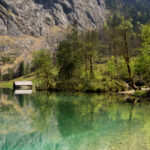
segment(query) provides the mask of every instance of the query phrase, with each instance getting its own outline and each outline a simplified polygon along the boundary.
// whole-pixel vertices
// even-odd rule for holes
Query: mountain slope
[[[96,27],[100,25],[104,22],[106,14],[105,5],[104,1],[102,0],[0,0],[0,33],[4,35],[5,34],[17,36],[16,35],[26,34],[34,36],[39,36],[46,35],[48,32],[50,27],[55,26],[55,25],[60,27],[69,25],[70,24],[75,20],[80,27],[83,28],[87,28]]]
[[[31,61],[32,52],[36,50],[43,49],[48,49],[52,51],[56,49],[58,43],[62,38],[62,34],[66,31],[65,29],[75,21],[80,29],[87,29],[92,28],[101,27],[107,19],[108,14],[119,13],[123,15],[127,18],[132,17],[135,24],[138,20],[142,23],[147,23],[150,19],[150,0],[0,0],[0,69],[3,72],[7,72],[8,68],[13,68],[23,60],[27,63]],[[8,62],[3,62],[4,59],[11,60]]]
[[[61,40],[64,29],[69,25],[76,21],[78,26],[82,29],[95,28],[101,26],[104,22],[106,18],[107,14],[105,5],[104,0],[0,0],[0,70],[5,74],[9,68],[17,68],[18,64],[23,60],[27,63],[31,61],[32,52],[36,50],[43,49],[50,49],[51,51],[55,49],[59,40]]]

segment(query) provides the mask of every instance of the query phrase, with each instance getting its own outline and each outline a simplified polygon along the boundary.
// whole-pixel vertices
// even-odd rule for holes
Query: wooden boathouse
[[[13,89],[32,89],[33,85],[34,84],[30,81],[14,81],[13,84]]]

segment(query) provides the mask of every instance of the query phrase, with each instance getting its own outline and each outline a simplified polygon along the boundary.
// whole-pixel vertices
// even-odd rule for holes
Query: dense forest
[[[94,91],[98,92],[107,91],[119,91],[129,89],[139,89],[143,86],[150,86],[149,74],[150,76],[150,57],[149,53],[150,49],[150,25],[146,24],[145,25],[139,24],[135,27],[133,23],[133,19],[125,19],[125,17],[118,14],[113,14],[109,19],[109,21],[104,25],[102,29],[97,29],[80,32],[75,24],[69,29],[63,41],[59,44],[56,55],[56,59],[52,59],[50,62],[51,55],[49,52],[41,51],[37,51],[34,55],[33,65],[35,68],[38,77],[43,81],[41,89],[58,90],[87,91]],[[51,70],[55,65],[57,69],[57,75],[54,76]]]
[[[126,17],[126,18],[130,18],[129,17],[133,19],[133,23],[136,24],[138,22],[142,23],[143,24],[150,22],[150,1],[148,0],[106,0],[106,4],[109,10],[110,9],[112,12],[116,13],[120,13]]]
[[[139,89],[142,87],[149,87],[150,85],[150,37],[150,11],[149,6],[150,2],[147,0],[142,1],[140,0],[125,0],[106,0],[106,5],[111,13],[102,27],[95,29],[88,29],[83,31],[78,29],[78,25],[75,22],[65,30],[65,34],[63,40],[59,43],[55,54],[53,54],[48,50],[39,50],[33,53],[33,59],[32,64],[24,64],[22,61],[15,73],[13,70],[8,70],[8,74],[4,76],[0,75],[1,78],[10,80],[34,72],[36,76],[36,85],[37,90],[60,90],[83,91],[101,92],[108,91],[120,91],[130,89]]]

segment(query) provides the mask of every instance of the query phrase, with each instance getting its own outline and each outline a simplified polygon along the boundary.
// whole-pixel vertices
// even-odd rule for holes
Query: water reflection
[[[32,90],[15,90],[14,93],[16,95],[25,95],[28,94],[26,95],[32,94]]]
[[[75,94],[53,93],[49,94],[43,92],[30,95],[13,95],[13,91],[4,89],[2,89],[0,93],[0,150],[129,150],[150,150],[150,121],[149,112],[150,114],[149,104],[135,104],[137,105],[124,104],[119,101],[124,98],[120,96],[103,94],[104,95],[92,94]]]

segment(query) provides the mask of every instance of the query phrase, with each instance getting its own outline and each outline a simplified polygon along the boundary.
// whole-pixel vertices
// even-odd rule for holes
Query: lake
[[[72,93],[55,93],[39,92],[28,95],[14,95],[14,91],[7,89],[0,89],[0,150],[150,150],[150,102],[138,103],[134,105],[122,102],[125,96],[110,94],[94,94]]]

